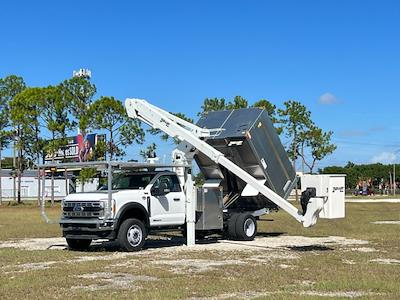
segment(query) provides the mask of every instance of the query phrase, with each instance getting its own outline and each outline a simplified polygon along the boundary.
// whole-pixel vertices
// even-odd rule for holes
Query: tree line
[[[20,178],[26,169],[40,163],[46,153],[54,161],[55,152],[66,148],[68,142],[67,137],[70,132],[78,130],[82,135],[84,139],[89,132],[96,130],[106,133],[107,137],[106,141],[100,141],[95,148],[95,157],[112,160],[124,156],[126,147],[132,144],[143,144],[145,140],[145,133],[139,121],[129,118],[122,102],[111,96],[101,96],[95,99],[97,90],[95,85],[91,82],[89,77],[73,77],[58,84],[45,87],[28,87],[21,76],[11,75],[0,79],[0,171],[1,169],[1,153],[3,149],[9,146],[10,142],[14,142],[16,151],[15,176]],[[317,162],[333,152],[337,147],[331,143],[332,131],[325,132],[312,121],[310,111],[298,101],[290,100],[283,103],[283,107],[279,108],[266,99],[262,99],[251,104],[244,98],[236,95],[230,102],[223,98],[208,98],[204,100],[198,115],[212,111],[253,107],[265,109],[269,115],[279,135],[284,135],[288,142],[286,147],[289,155],[295,165],[298,158],[302,164],[302,169],[307,168],[311,174]],[[141,156],[146,157],[147,153],[154,153],[156,145],[152,144],[145,150],[141,151]],[[150,134],[161,134],[161,138],[165,140],[169,138],[157,130],[149,129]],[[178,111],[175,115],[193,123],[193,120]]]
[[[1,163],[1,151],[13,141],[15,145],[16,156],[14,176],[18,178],[18,203],[21,199],[20,190],[21,177],[25,169],[40,163],[46,153],[54,161],[55,155],[60,149],[64,149],[64,159],[66,159],[65,150],[68,143],[67,137],[69,132],[77,130],[81,133],[84,139],[91,130],[100,130],[107,133],[108,137],[107,142],[103,141],[97,144],[95,149],[97,157],[106,157],[111,160],[125,155],[124,148],[133,143],[143,143],[145,134],[139,121],[128,117],[122,102],[111,96],[104,96],[94,99],[97,89],[88,77],[73,77],[58,84],[45,87],[28,87],[22,77],[11,75],[0,79],[0,165]]]
[[[345,166],[329,166],[319,170],[319,173],[324,174],[346,174],[346,188],[354,189],[360,181],[370,181],[375,187],[379,186],[379,183],[383,183],[386,185],[390,185],[393,181],[393,165],[385,165],[380,163],[366,164],[360,164],[358,165],[352,162],[348,162]],[[398,172],[400,173],[400,165],[397,163],[395,167],[397,171],[395,177],[395,182],[400,182],[400,176]]]

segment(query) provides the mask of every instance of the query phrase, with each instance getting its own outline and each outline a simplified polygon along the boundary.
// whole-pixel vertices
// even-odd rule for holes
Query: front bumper
[[[102,220],[97,218],[84,219],[82,218],[62,218],[60,221],[60,225],[62,229],[63,233],[63,237],[67,238],[92,239],[116,239],[116,233],[114,229],[115,220],[113,219]]]

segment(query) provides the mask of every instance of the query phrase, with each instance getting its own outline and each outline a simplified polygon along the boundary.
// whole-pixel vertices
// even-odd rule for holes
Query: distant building
[[[38,179],[36,170],[25,170],[23,175],[21,178],[21,198],[36,198],[38,193]],[[67,182],[64,177],[54,177],[54,196],[59,199],[66,196],[66,184],[68,184],[68,189],[69,193],[77,192],[81,192],[81,185],[71,178],[67,178]],[[0,174],[0,179],[2,182],[2,186],[1,193],[3,198],[13,198],[13,178],[11,175],[12,170],[8,169],[3,169]],[[85,183],[84,187],[84,191],[87,192],[96,190],[99,182],[97,178],[92,181],[94,182]],[[51,182],[50,177],[46,177],[45,188],[45,192],[44,196],[47,198],[51,196]]]

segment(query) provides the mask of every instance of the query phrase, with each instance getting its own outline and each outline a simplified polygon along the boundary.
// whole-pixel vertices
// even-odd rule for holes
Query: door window
[[[181,187],[179,181],[179,180],[176,175],[162,175],[156,180],[153,186],[153,189],[158,189],[160,185],[160,184],[170,191],[171,192],[181,192]]]

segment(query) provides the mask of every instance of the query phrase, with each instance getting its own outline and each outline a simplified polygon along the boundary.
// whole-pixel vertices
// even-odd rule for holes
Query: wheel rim
[[[138,246],[141,243],[143,235],[142,232],[141,228],[137,225],[133,225],[128,229],[127,234],[127,239],[130,245],[134,247]]]
[[[248,220],[247,218],[245,222],[244,223],[244,231],[247,237],[253,236],[253,235],[255,231],[255,223],[250,217]]]

